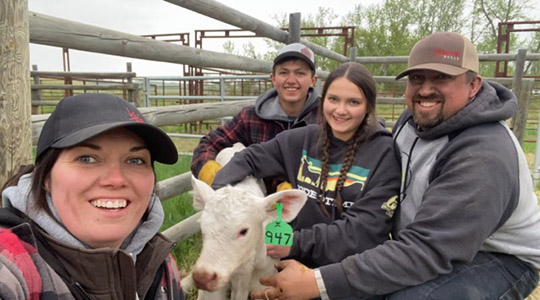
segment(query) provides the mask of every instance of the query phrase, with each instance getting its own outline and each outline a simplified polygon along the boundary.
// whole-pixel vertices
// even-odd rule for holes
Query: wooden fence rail
[[[38,65],[33,65],[30,74],[34,84],[31,87],[32,114],[38,114],[42,113],[42,106],[54,106],[60,98],[60,96],[72,95],[74,91],[115,91],[121,93],[121,96],[130,102],[138,106],[139,102],[139,93],[140,87],[132,81],[136,77],[136,73],[131,71],[131,63],[127,62],[127,72],[113,72],[109,73],[101,72],[69,72],[47,71],[38,71]],[[58,84],[58,81],[63,81],[65,84]],[[44,95],[45,92],[49,93],[48,96]],[[57,91],[65,91],[61,94]]]
[[[113,55],[165,62],[189,65],[196,67],[217,68],[270,73],[273,64],[268,61],[263,61],[245,57],[194,48],[161,41],[84,24],[44,15],[33,12],[29,12],[30,43],[60,47]]]
[[[52,90],[138,90],[138,84],[111,84],[89,85],[72,85],[68,84],[62,85],[33,84],[30,89],[41,90],[45,90],[43,89]]]
[[[38,76],[48,78],[54,78],[63,79],[67,78],[76,79],[89,79],[87,78],[96,79],[123,79],[134,78],[137,76],[135,72],[74,72],[49,71],[48,71],[30,71],[31,76]]]
[[[237,113],[246,106],[254,104],[254,100],[242,100],[240,101],[230,101],[223,103],[205,103],[184,105],[164,106],[160,107],[138,108],[141,112],[150,123],[157,126],[162,126],[177,125],[183,123],[231,116]],[[32,138],[33,144],[37,144],[38,138],[44,123],[50,114],[43,114],[41,115],[31,115],[32,129]]]
[[[289,33],[278,28],[270,24],[261,21],[216,1],[210,0],[200,0],[196,1],[186,0],[166,0],[166,1],[191,10],[242,29],[251,31],[260,36],[269,38],[286,44],[290,42]],[[307,40],[301,39],[300,42],[307,46],[316,54],[341,62],[348,62],[349,58]]]

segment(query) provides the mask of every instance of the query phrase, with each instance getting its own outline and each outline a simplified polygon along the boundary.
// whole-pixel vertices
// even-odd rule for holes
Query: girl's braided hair
[[[376,121],[375,111],[376,103],[376,83],[371,72],[366,67],[361,64],[353,62],[349,62],[341,65],[329,74],[324,84],[318,112],[319,124],[319,135],[318,139],[322,165],[319,186],[321,190],[319,197],[319,205],[324,214],[329,218],[332,218],[325,204],[326,190],[329,171],[330,147],[332,134],[332,130],[324,116],[324,111],[323,107],[328,89],[334,80],[344,77],[358,87],[364,94],[367,104],[366,114],[363,120],[351,139],[348,142],[348,147],[344,155],[343,162],[336,185],[336,195],[335,204],[340,214],[343,212],[343,202],[341,192],[346,180],[346,176],[355,159],[356,153],[361,145],[369,139],[375,127]]]

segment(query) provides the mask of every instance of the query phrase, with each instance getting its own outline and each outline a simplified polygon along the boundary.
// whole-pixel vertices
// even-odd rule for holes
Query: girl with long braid
[[[292,257],[311,268],[339,261],[350,255],[377,246],[388,239],[397,202],[400,183],[400,166],[395,154],[391,135],[378,121],[375,114],[376,94],[376,83],[370,71],[361,64],[350,62],[342,65],[330,73],[324,84],[319,111],[319,123],[296,129],[284,131],[268,142],[252,145],[237,154],[215,177],[212,187],[218,188],[235,183],[250,175],[260,178],[270,178],[290,182],[292,186],[306,192],[308,200],[296,219],[291,224],[294,230],[292,247],[267,245],[267,254],[274,258]]]

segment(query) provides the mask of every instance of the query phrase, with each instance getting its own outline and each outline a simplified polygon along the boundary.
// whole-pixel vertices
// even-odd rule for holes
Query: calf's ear
[[[199,211],[203,209],[205,204],[207,198],[208,199],[214,196],[215,192],[211,187],[201,180],[195,178],[192,174],[191,181],[194,192],[193,197],[193,207],[197,210]]]
[[[307,200],[307,196],[304,192],[297,189],[290,189],[286,190],[272,194],[264,198],[264,204],[267,210],[267,214],[271,217],[276,218],[277,211],[274,204],[277,202],[281,202],[283,205],[282,215],[282,219],[287,222],[291,222],[297,215],[300,211]]]

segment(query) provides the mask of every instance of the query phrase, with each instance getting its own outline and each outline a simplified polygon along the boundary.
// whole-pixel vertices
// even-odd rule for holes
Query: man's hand
[[[315,277],[314,270],[308,268],[302,264],[294,260],[286,260],[280,262],[275,265],[279,272],[279,273],[269,277],[263,278],[260,281],[262,285],[270,286],[270,288],[254,291],[251,294],[251,298],[267,300],[273,299],[302,300],[320,297],[320,295]]]
[[[267,252],[267,256],[268,256],[274,259],[280,259],[289,256],[291,249],[292,248],[288,246],[274,245],[267,245],[266,248]]]

